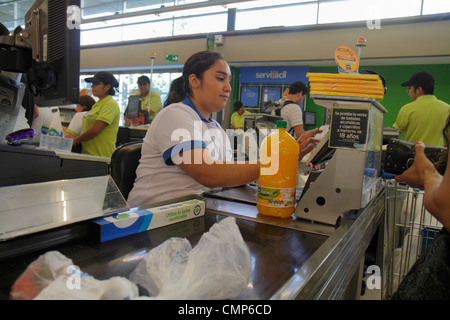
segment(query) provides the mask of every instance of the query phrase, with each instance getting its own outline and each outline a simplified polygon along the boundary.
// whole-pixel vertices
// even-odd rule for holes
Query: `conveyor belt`
[[[206,197],[207,207],[205,216],[103,243],[98,243],[86,236],[67,243],[49,246],[0,261],[0,299],[8,299],[11,285],[30,263],[48,250],[57,250],[69,258],[83,271],[100,280],[118,276],[128,277],[142,259],[145,253],[172,237],[186,237],[194,247],[203,234],[209,230],[212,225],[227,216],[234,216],[243,238],[250,250],[253,268],[248,288],[237,298],[246,299],[343,299],[351,279],[358,273],[357,268],[374,233],[380,224],[384,213],[384,190],[381,190],[366,208],[348,218],[330,235],[320,234],[320,224],[303,222],[296,219],[278,219],[259,216],[254,205],[217,198]]]
[[[146,252],[159,245],[167,239],[173,237],[186,237],[194,247],[204,233],[215,223],[225,216],[208,210],[205,216],[164,227],[103,243],[97,243],[92,240],[85,239],[35,252],[0,262],[0,275],[1,299],[8,299],[10,287],[18,276],[24,271],[27,266],[41,254],[50,250],[57,250],[71,259],[83,271],[100,280],[107,279],[114,276],[128,277],[143,257]],[[295,273],[322,244],[328,237],[246,220],[237,219],[237,224],[244,239],[250,250],[254,267],[252,273],[248,289],[238,298],[253,299],[268,299],[295,274]]]

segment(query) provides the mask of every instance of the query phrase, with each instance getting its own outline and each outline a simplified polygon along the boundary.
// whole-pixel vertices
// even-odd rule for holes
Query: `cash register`
[[[313,151],[303,161],[320,167],[316,170],[311,170],[295,210],[295,216],[305,219],[330,225],[336,225],[342,214],[366,207],[380,189],[381,185],[380,171],[382,152],[382,142],[384,115],[387,111],[375,98],[360,98],[344,96],[312,95],[315,103],[328,109],[332,115],[330,129]]]

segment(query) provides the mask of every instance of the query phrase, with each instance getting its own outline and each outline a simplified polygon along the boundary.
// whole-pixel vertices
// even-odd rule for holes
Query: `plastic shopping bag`
[[[172,238],[148,252],[130,276],[130,280],[146,289],[151,297],[158,299],[229,299],[238,296],[248,285],[251,273],[251,263],[250,252],[241,235],[233,217],[228,217],[213,225],[209,231],[203,235],[198,244],[192,250],[190,244],[186,239]]]
[[[96,299],[109,300],[115,300],[132,299],[138,296],[138,289],[136,285],[132,283],[127,279],[122,277],[115,277],[105,280],[98,280],[87,274],[80,271],[78,267],[73,264],[72,260],[66,257],[57,251],[49,251],[41,256],[29,265],[19,278],[15,282],[11,288],[10,299],[15,300],[29,300],[33,299],[44,300],[92,300]]]
[[[36,131],[37,135],[34,137],[33,142],[40,142],[41,135],[46,135],[63,137],[63,131],[60,118],[60,112],[58,107],[43,107],[38,109],[39,115],[32,123],[32,128]]]

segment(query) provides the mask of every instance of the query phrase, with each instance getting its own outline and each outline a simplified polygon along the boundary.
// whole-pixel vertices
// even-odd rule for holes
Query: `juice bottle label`
[[[294,206],[295,204],[296,187],[284,188],[272,188],[259,185],[258,188],[258,204],[269,207],[278,208],[282,208]]]

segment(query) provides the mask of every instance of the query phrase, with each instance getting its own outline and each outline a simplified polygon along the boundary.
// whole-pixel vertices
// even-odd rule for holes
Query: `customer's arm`
[[[297,125],[293,127],[294,129],[295,135],[296,137],[300,137],[305,133],[304,126],[302,125]]]
[[[404,182],[413,187],[419,188],[424,190],[424,207],[441,222],[448,231],[450,231],[450,169],[447,169],[443,177],[437,172],[434,166],[428,158],[424,155],[425,145],[419,141],[416,145],[416,153],[413,165],[401,175],[396,176],[396,181],[400,182]],[[448,164],[450,160],[450,153],[449,153],[447,162]]]
[[[316,128],[311,130],[305,131],[297,138],[297,142],[299,143],[300,150],[299,157],[299,161],[301,161],[305,155],[306,155],[311,152],[314,148],[315,147],[313,143],[318,143],[320,140],[313,138],[314,136],[315,135],[322,132],[323,131],[318,128]]]

